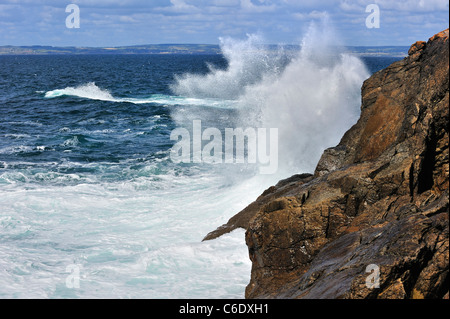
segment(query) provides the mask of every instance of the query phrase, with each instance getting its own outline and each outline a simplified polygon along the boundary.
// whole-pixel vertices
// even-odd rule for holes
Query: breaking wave
[[[223,108],[228,108],[233,107],[234,102],[220,99],[208,98],[198,98],[166,95],[160,94],[154,94],[149,97],[143,98],[122,98],[114,97],[108,90],[100,88],[94,82],[90,82],[76,87],[67,87],[64,89],[60,89],[49,91],[45,93],[45,98],[56,98],[66,96],[70,96],[94,100],[123,103],[144,104],[156,104],[169,106],[182,105],[196,105]]]
[[[279,144],[279,160],[280,174],[289,176],[293,173],[313,171],[324,149],[336,145],[341,137],[358,119],[360,110],[360,89],[364,81],[370,74],[365,65],[358,57],[345,53],[328,19],[323,19],[320,23],[312,23],[303,39],[298,51],[293,53],[280,47],[275,51],[268,50],[260,37],[250,36],[245,40],[221,39],[222,51],[228,63],[226,70],[210,67],[209,74],[185,74],[176,78],[176,82],[172,87],[173,92],[193,98],[217,97],[235,100],[240,112],[236,125],[240,127],[255,127],[278,128]]]

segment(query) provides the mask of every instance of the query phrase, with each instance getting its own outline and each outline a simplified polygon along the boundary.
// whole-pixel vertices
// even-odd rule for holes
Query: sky
[[[123,0],[119,1],[107,0],[0,0],[0,45],[33,45],[107,47],[148,44],[177,43],[219,44],[221,38],[228,37],[238,39],[246,38],[248,34],[259,34],[267,44],[300,44],[303,35],[311,23],[326,16],[344,44],[350,46],[410,45],[419,40],[424,40],[449,27],[449,0],[277,0]],[[75,4],[79,7],[80,28],[68,28],[65,21],[72,11],[66,12],[66,7],[71,4]],[[373,10],[366,11],[367,7],[374,4],[379,8],[379,27],[368,28],[366,21],[370,20],[373,26],[374,21]]]

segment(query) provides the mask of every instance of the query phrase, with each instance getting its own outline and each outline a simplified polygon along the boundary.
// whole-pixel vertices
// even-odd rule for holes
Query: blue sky
[[[199,43],[218,44],[221,37],[245,38],[247,34],[259,33],[269,43],[298,44],[310,23],[327,15],[344,45],[409,45],[418,40],[426,40],[434,34],[447,28],[449,24],[449,4],[447,0],[325,0],[319,1],[305,0],[139,0],[0,0],[0,45],[104,46],[118,46],[140,44],[179,43]],[[80,9],[80,29],[68,29],[65,23],[66,17],[70,14],[65,12],[66,5],[76,3]],[[367,28],[365,22],[368,15],[365,11],[368,4],[376,4],[380,9],[380,28]]]

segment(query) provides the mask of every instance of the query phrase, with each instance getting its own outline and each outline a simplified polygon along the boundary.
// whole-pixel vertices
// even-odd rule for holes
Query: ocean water
[[[355,123],[359,115],[361,84],[374,72],[386,66],[399,58],[360,58],[328,50],[305,37],[303,49],[294,54],[282,51],[267,53],[256,36],[245,40],[223,40],[221,55],[0,56],[0,298],[243,298],[251,268],[243,230],[238,230],[212,241],[202,242],[203,237],[252,202],[268,187],[293,174],[312,171],[324,149],[337,144],[343,133]],[[179,127],[192,128],[192,120],[201,120],[205,128],[274,127],[279,129],[278,172],[270,175],[258,174],[258,163],[236,164],[174,163],[169,156],[175,141],[170,140],[171,131]]]

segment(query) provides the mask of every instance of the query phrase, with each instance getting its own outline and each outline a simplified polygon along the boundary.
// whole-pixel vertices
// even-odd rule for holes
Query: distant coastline
[[[43,46],[38,45],[32,46],[0,46],[0,55],[75,55],[98,54],[157,54],[161,55],[166,54],[188,54],[193,55],[216,54],[221,54],[221,50],[219,45],[207,44],[153,44],[151,45],[121,46],[122,47],[65,47]],[[409,47],[405,46],[375,46],[371,47],[359,46],[351,46],[346,48],[352,53],[363,56],[379,56],[406,57]],[[288,50],[297,51],[300,47],[296,45],[286,45],[283,49]],[[267,45],[269,51],[275,50],[279,47],[276,45]]]

